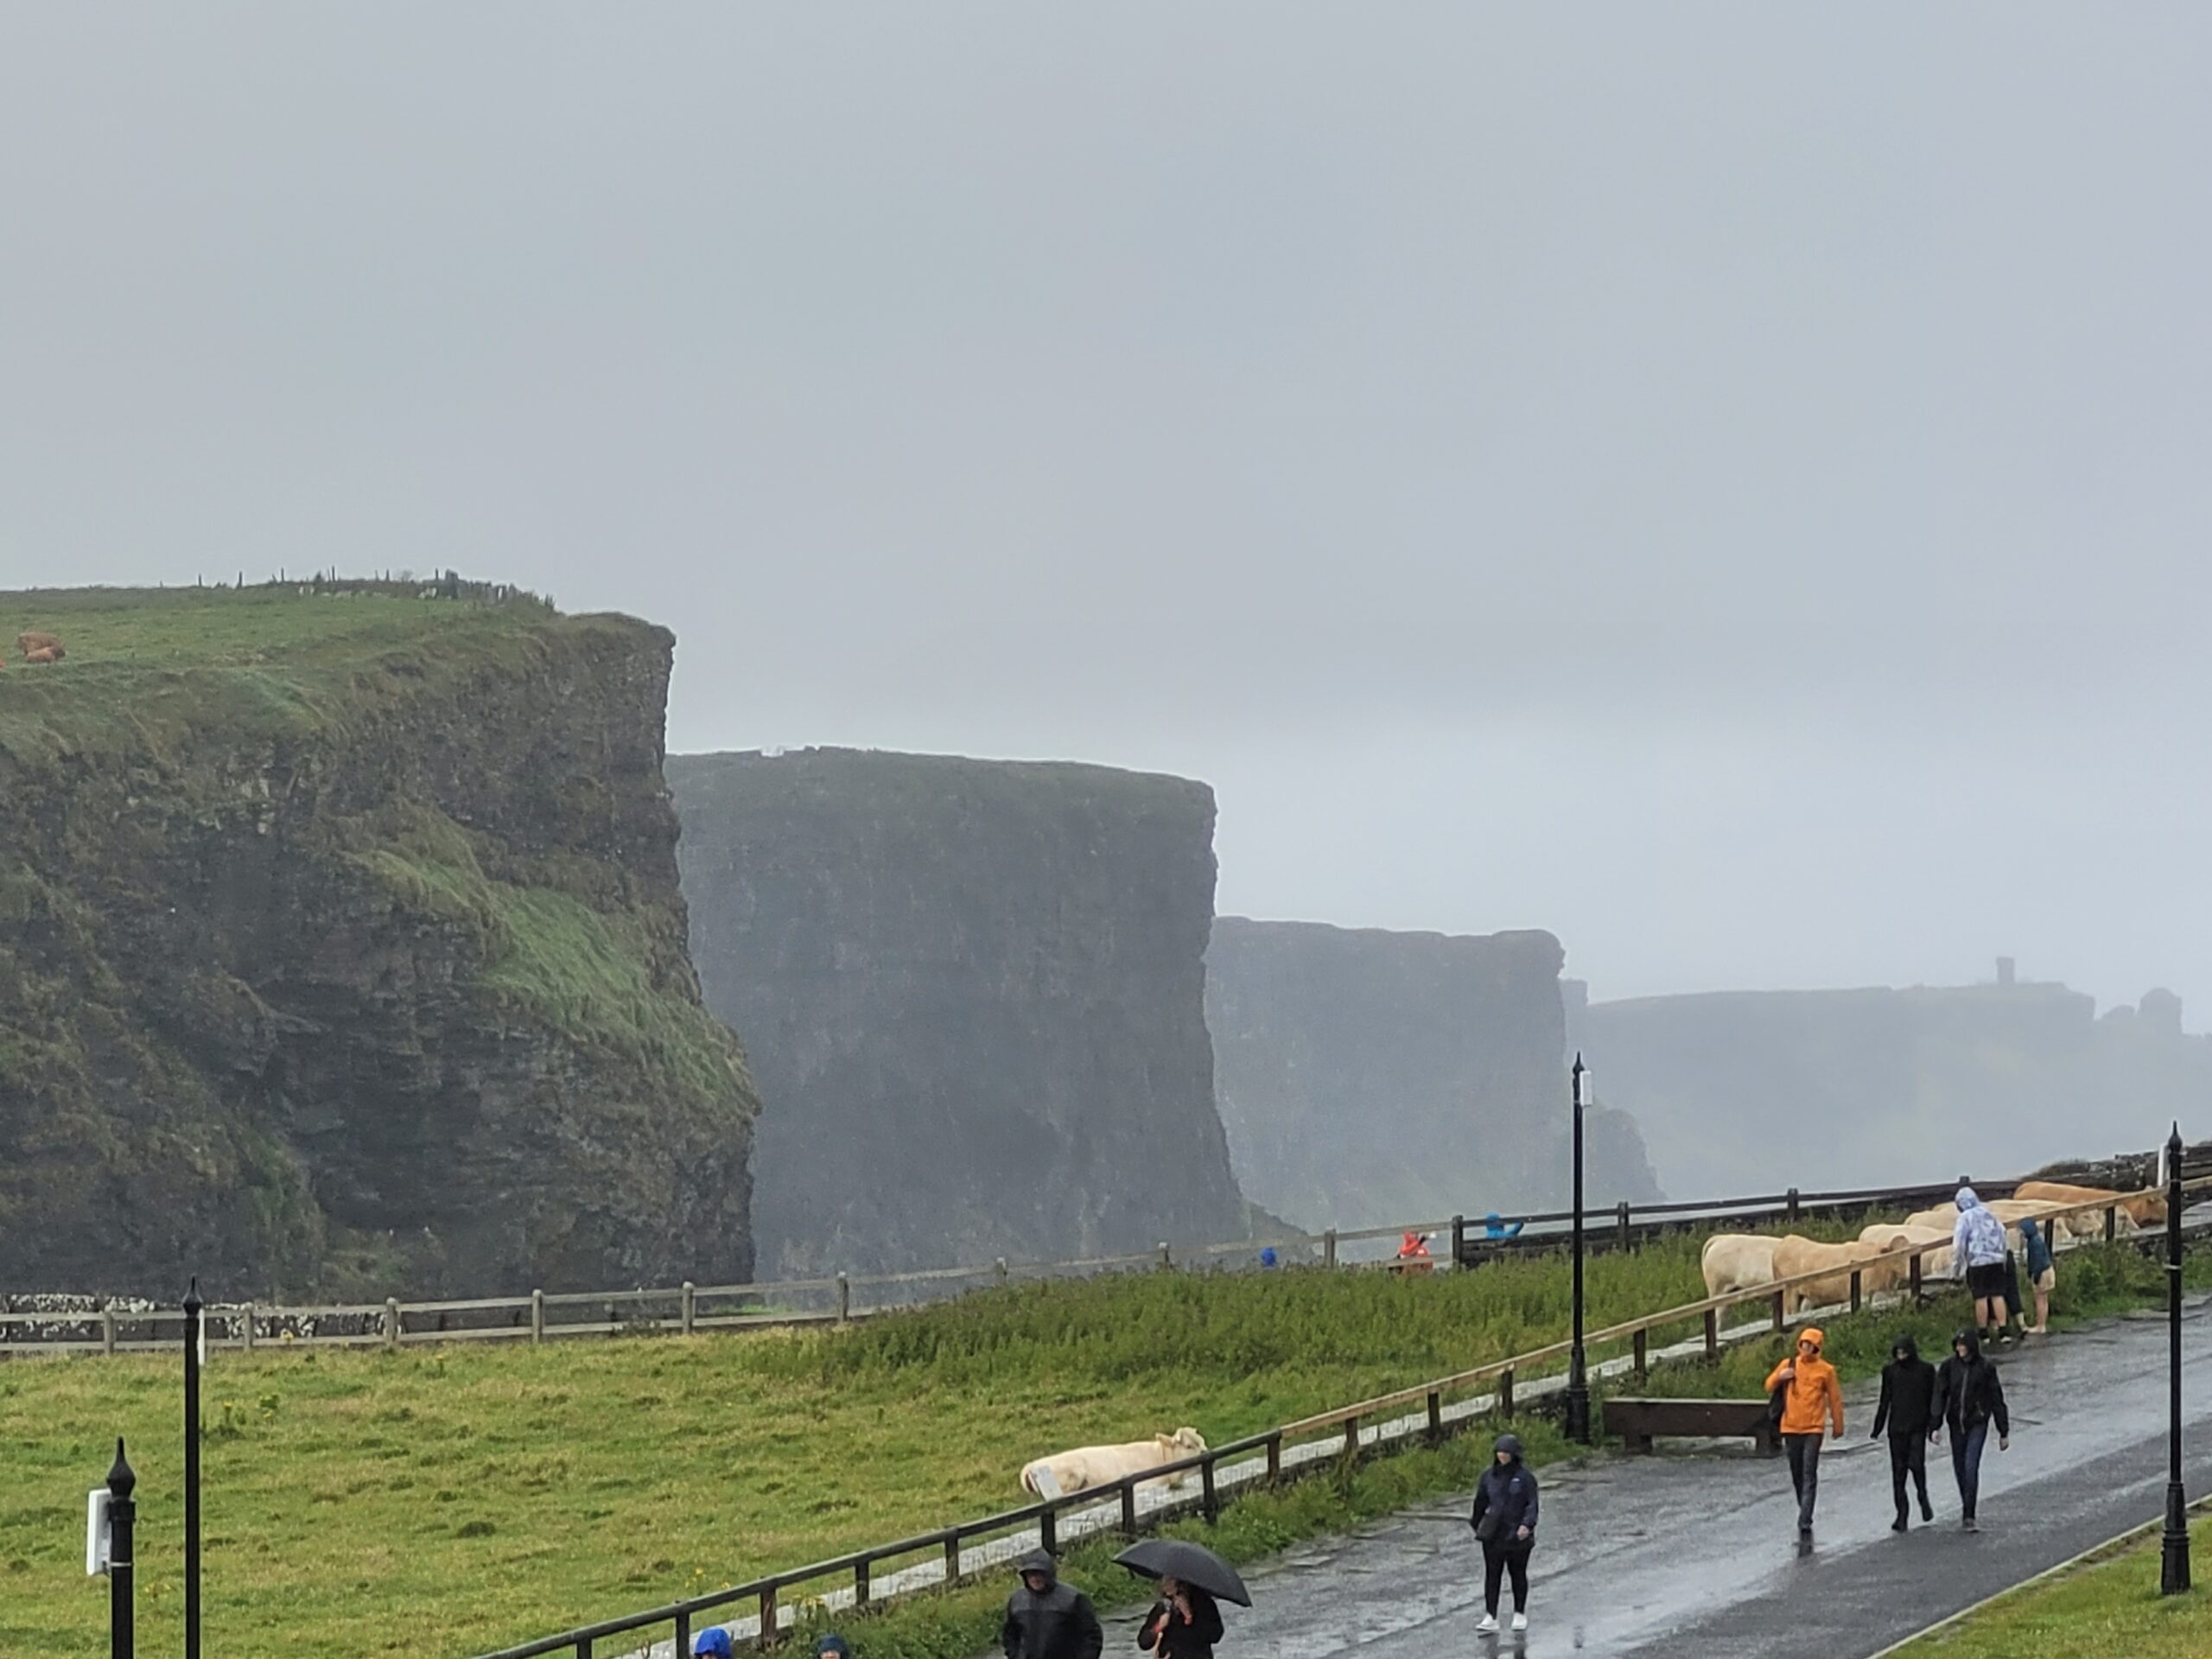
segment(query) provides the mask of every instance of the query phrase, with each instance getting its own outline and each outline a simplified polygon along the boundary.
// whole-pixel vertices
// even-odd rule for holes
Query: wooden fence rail
[[[514,1296],[304,1305],[210,1304],[207,1313],[208,1348],[401,1346],[445,1341],[518,1341],[810,1326],[860,1320],[912,1299],[868,1299],[865,1293],[967,1285],[978,1287],[1039,1277],[1195,1266],[1235,1255],[1254,1261],[1267,1247],[1332,1268],[1389,1269],[1390,1260],[1346,1262],[1344,1249],[1415,1232],[1452,1240],[1437,1267],[1477,1268],[1502,1256],[1560,1248],[1569,1236],[1573,1212],[1552,1211],[1510,1217],[1523,1230],[1512,1239],[1489,1239],[1467,1217],[1189,1247],[1178,1255],[1165,1243],[1148,1252],[1056,1262],[955,1267],[878,1274],[839,1274],[798,1281],[530,1294]],[[1949,1197],[1957,1183],[1632,1205],[1584,1211],[1586,1250],[1593,1254],[1632,1248],[1654,1237],[1725,1222],[1745,1226],[1847,1216],[1874,1208],[1921,1207]],[[0,1357],[142,1351],[173,1344],[184,1316],[179,1308],[110,1306],[0,1312]],[[2212,1146],[2191,1148],[2185,1168],[2212,1167]],[[1995,1180],[1983,1187],[1987,1197],[2010,1193],[2018,1180]]]
[[[1288,1478],[1359,1459],[1363,1443],[1382,1447],[1388,1438],[1434,1444],[1487,1413],[1447,1414],[1446,1400],[1490,1384],[1491,1414],[1511,1416],[1516,1403],[1516,1381],[1564,1363],[1573,1344],[1564,1340],[1332,1409],[1093,1488],[752,1580],[731,1588],[499,1649],[480,1659],[531,1659],[558,1653],[594,1659],[601,1642],[671,1627],[678,1656],[688,1654],[701,1615],[752,1602],[757,1610],[756,1646],[774,1646],[809,1600],[785,1592],[849,1579],[855,1606],[864,1609],[902,1592],[884,1586],[878,1567],[924,1554],[942,1558],[943,1575],[931,1577],[930,1587],[954,1585],[976,1575],[963,1566],[963,1543],[1035,1529],[1041,1547],[1056,1551],[1063,1515],[1115,1508],[1114,1530],[1134,1538],[1145,1524],[1196,1511],[1211,1521],[1239,1489],[1271,1487]],[[1650,1333],[1666,1326],[1701,1320],[1707,1357],[1719,1351],[1719,1314],[1748,1303],[1770,1303],[1775,1331],[1787,1328],[1787,1293],[1841,1276],[1829,1268],[1669,1308],[1586,1333],[1586,1351],[1630,1342],[1637,1373],[1645,1370]],[[1138,1489],[1193,1471],[1199,1475],[1199,1495],[1141,1509]],[[2102,1212],[2107,1240],[2117,1235],[2119,1204],[2100,1201],[2048,1211],[2051,1221]],[[1910,1298],[1918,1300],[1924,1281],[1922,1258],[1944,1245],[1910,1251]],[[1390,1414],[1416,1408],[1412,1428],[1385,1437]],[[1241,1478],[1224,1478],[1224,1465],[1262,1459],[1264,1466]],[[2129,1243],[2146,1247],[2164,1242],[2163,1230],[2133,1235]],[[2187,1182],[2184,1192],[2212,1195],[2212,1177]],[[1861,1273],[1850,1272],[1852,1306],[1862,1305]],[[1334,1448],[1334,1456],[1313,1456],[1315,1446]],[[2080,1242],[2069,1238],[2054,1248],[2076,1248]],[[2163,1188],[2124,1196],[2163,1195]]]

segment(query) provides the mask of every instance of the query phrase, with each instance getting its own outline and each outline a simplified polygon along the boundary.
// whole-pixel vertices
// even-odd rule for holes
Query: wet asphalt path
[[[2166,1475],[2167,1333],[2164,1314],[2115,1319],[2035,1343],[1999,1358],[2014,1423],[2011,1451],[1999,1453],[1993,1439],[1983,1464],[1980,1534],[1961,1533],[1947,1444],[1929,1448],[1935,1524],[1894,1535],[1885,1447],[1870,1440],[1874,1387],[1847,1391],[1847,1439],[1827,1443],[1815,1541],[1801,1552],[1785,1463],[1732,1450],[1604,1459],[1544,1471],[1543,1517],[1531,1571],[1531,1630],[1525,1637],[1478,1636],[1482,1567],[1460,1498],[1389,1520],[1354,1538],[1319,1541],[1250,1576],[1255,1610],[1230,1609],[1224,1653],[1306,1659],[1376,1654],[1655,1656],[1748,1659],[1792,1650],[1857,1659],[2162,1513]],[[2190,1497],[2212,1494],[2212,1306],[2196,1299],[2184,1319],[2184,1393]],[[1134,1620],[1120,1620],[1107,1646],[1134,1649]]]

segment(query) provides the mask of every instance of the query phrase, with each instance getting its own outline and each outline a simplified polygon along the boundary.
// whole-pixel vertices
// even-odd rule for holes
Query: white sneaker
[[[1499,1627],[1496,1617],[1486,1612],[1477,1623],[1475,1629],[1478,1633],[1489,1634],[1497,1632]]]
[[[1528,1618],[1526,1613],[1516,1611],[1512,1618],[1510,1629],[1516,1632],[1525,1632],[1528,1628]]]

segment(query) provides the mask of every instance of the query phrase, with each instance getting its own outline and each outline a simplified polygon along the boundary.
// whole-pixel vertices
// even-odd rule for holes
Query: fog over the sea
[[[0,22],[0,588],[442,564],[667,621],[681,636],[670,737],[682,749],[835,743],[1098,760],[1198,775],[1218,789],[1223,910],[1401,927],[1554,929],[1599,997],[1701,988],[1973,979],[2000,952],[2112,1001],[2163,982],[2212,1012],[2212,778],[2203,728],[2212,701],[2211,8],[2007,6],[976,5],[12,6]]]

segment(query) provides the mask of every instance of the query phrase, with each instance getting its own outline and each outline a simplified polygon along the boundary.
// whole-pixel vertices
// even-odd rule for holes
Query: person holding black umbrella
[[[1117,1563],[1139,1574],[1160,1581],[1160,1596],[1139,1629],[1138,1647],[1163,1659],[1211,1659],[1214,1644],[1224,1638],[1224,1626],[1216,1599],[1250,1607],[1250,1597],[1236,1569],[1205,1547],[1185,1540],[1148,1539],[1131,1546],[1116,1557]]]
[[[1517,1632],[1528,1630],[1528,1565],[1538,1517],[1538,1497],[1536,1478],[1523,1465],[1522,1443],[1510,1433],[1499,1435],[1494,1445],[1494,1464],[1485,1470],[1475,1494],[1470,1521],[1484,1554],[1486,1612],[1475,1627],[1479,1634],[1497,1631],[1502,1580],[1510,1573],[1515,1606],[1511,1628]]]
[[[1160,1582],[1160,1596],[1147,1616],[1140,1630],[1137,1646],[1164,1659],[1212,1659],[1214,1644],[1223,1639],[1224,1625],[1217,1603],[1205,1591],[1165,1576]]]

